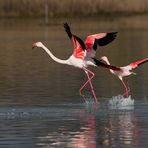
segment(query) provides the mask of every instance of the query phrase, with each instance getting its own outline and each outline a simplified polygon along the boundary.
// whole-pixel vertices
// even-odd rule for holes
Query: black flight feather
[[[66,32],[71,40],[72,38],[72,36],[78,41],[84,51],[86,48],[84,42],[81,40],[83,39],[81,39],[77,36],[72,34],[69,26],[68,23],[64,23],[64,27]]]
[[[97,45],[102,46],[106,45],[113,41],[116,37],[117,35],[116,36],[117,32],[112,32],[110,33],[106,33],[108,34],[104,37],[99,39],[95,39],[94,46],[93,44],[93,49],[96,50],[97,49]]]
[[[71,40],[72,37],[72,34],[69,26],[68,23],[64,23],[64,27],[66,32]]]
[[[117,71],[122,70],[118,67],[106,64],[102,62],[100,61],[102,60],[98,60],[94,58],[91,59],[93,59],[96,66],[99,66],[111,69]]]
[[[74,36],[81,46],[84,51],[86,48],[84,43],[80,38],[75,35]]]

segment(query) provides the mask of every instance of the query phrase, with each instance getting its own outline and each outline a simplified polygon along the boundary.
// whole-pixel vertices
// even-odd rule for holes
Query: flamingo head
[[[108,61],[108,58],[106,56],[102,56],[101,59],[101,61],[106,61],[104,62]]]
[[[32,44],[32,48],[38,47],[42,47],[43,46],[42,42],[36,42]]]

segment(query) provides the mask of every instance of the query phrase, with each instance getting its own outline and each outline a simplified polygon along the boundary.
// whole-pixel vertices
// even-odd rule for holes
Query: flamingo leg
[[[89,82],[92,93],[94,97],[96,103],[98,103],[98,101],[93,87],[91,80]],[[88,81],[90,79],[89,75],[86,71],[86,74],[88,78]]]
[[[84,67],[83,68],[84,70],[88,78],[88,79],[80,89],[80,95],[82,95],[82,91],[88,83],[89,83],[92,93],[94,97],[95,102],[98,103],[98,102],[94,89],[92,84],[91,81],[94,77],[95,75],[93,72]],[[90,72],[91,76],[90,78],[89,74]]]
[[[125,77],[124,81],[128,89],[129,94],[130,93],[130,89],[128,81],[129,80]]]
[[[125,83],[123,79],[120,79],[125,89],[125,91],[124,96],[127,97],[129,96],[129,90],[130,92],[128,85],[127,86],[126,81]]]

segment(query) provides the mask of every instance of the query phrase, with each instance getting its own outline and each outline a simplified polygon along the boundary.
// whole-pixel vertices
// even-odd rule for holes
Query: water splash
[[[76,107],[72,105],[56,106],[54,106],[50,105],[52,106],[40,107],[33,106],[31,107],[1,107],[0,110],[0,120],[3,119],[33,119],[49,118],[51,120],[57,120],[55,119],[60,118],[60,120],[67,120],[72,119],[72,120],[76,118],[79,113],[79,109]]]
[[[123,109],[133,109],[134,105],[134,99],[131,98],[131,94],[129,97],[125,97],[122,95],[117,95],[119,96],[114,96],[109,100],[108,104],[110,108]]]
[[[92,112],[92,108],[94,110],[98,109],[98,108],[100,104],[95,104],[97,103],[93,100],[95,99],[91,97],[87,97],[83,96],[84,101],[84,105],[86,109],[90,111],[91,110]]]

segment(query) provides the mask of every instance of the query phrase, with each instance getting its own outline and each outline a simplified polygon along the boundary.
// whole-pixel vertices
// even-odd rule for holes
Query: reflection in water
[[[91,112],[87,110],[88,109],[88,105],[86,110],[85,109],[81,110],[80,114],[80,118],[79,125],[80,125],[79,130],[75,131],[75,129],[72,130],[74,131],[70,131],[68,130],[70,127],[63,125],[65,126],[60,125],[58,129],[54,132],[49,132],[47,136],[39,137],[38,138],[40,139],[40,143],[36,144],[38,145],[42,145],[47,147],[56,146],[64,147],[85,148],[95,148],[97,147],[96,142],[96,137],[97,133],[96,128],[96,110],[95,110],[91,108]],[[77,124],[74,122],[71,123],[73,124]],[[71,122],[72,121],[65,121],[67,122]],[[74,125],[73,125],[74,127],[76,126]]]
[[[80,123],[81,125],[81,120],[85,123],[81,128],[82,131],[78,134],[80,135],[75,135],[74,143],[76,144],[74,144],[75,146],[73,147],[78,148],[96,148],[96,135],[97,135],[96,131],[97,133],[96,128],[96,118],[95,111],[94,109],[92,113],[92,109],[91,112],[88,113],[87,111],[85,115],[84,113],[81,117]],[[93,107],[95,106],[90,106]],[[84,121],[83,119],[84,117]]]
[[[100,146],[101,147],[115,147],[137,147],[138,145],[138,141],[137,137],[138,135],[138,131],[136,123],[137,122],[134,115],[134,111],[130,108],[129,110],[109,110],[108,114],[105,118],[100,115],[98,111],[100,111],[98,109],[90,108],[89,109],[87,105],[86,111],[85,109],[80,110],[79,127],[79,129],[78,126],[75,121],[65,121],[67,122],[71,122],[67,126],[63,125],[59,125],[59,127],[56,131],[52,132],[49,132],[47,136],[39,137],[40,141],[41,142],[36,145],[43,145],[48,147],[53,146],[59,146],[81,148],[96,148]],[[72,130],[69,130],[70,127],[77,127]],[[98,123],[97,117],[102,118]],[[61,121],[59,124],[62,123]]]
[[[137,130],[136,122],[134,118],[134,112],[131,110],[125,111],[120,110],[113,111],[112,109],[112,113],[109,114],[108,126],[105,127],[105,133],[103,137],[104,137],[103,140],[104,138],[102,145],[107,145],[121,147],[119,146],[126,147],[133,147],[137,146],[137,134],[138,128]]]
[[[81,127],[83,128],[81,129],[85,131],[80,132],[79,135],[74,136],[76,137],[74,140],[75,146],[73,147],[78,148],[87,148],[85,147],[90,148],[96,148],[96,120],[94,116],[90,115],[91,116],[88,116],[86,120],[87,120],[86,123],[85,127]]]
[[[85,106],[75,106],[75,108],[73,103],[72,105],[52,107],[52,106],[47,107],[23,108],[4,108],[0,110],[1,128],[0,133],[6,133],[1,135],[2,139],[9,141],[9,145],[13,142],[14,146],[19,145],[20,147],[22,142],[27,145],[35,145],[39,147],[52,147],[85,148],[114,147],[127,147],[134,148],[139,146],[139,128],[137,125],[137,119],[134,110],[130,108],[126,110],[114,110],[106,109],[107,105],[98,108],[93,106],[88,107],[88,103],[85,109]],[[3,143],[0,141],[0,145]],[[145,146],[145,140],[143,144]],[[8,138],[11,137],[11,139]]]

